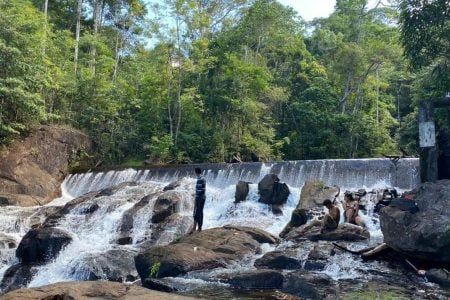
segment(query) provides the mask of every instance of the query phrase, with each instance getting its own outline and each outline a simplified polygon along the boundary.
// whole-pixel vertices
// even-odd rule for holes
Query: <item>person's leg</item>
[[[202,200],[200,204],[199,202],[198,213],[198,220],[197,218],[198,224],[198,231],[200,231],[202,230],[203,220],[203,210],[205,202],[205,199],[203,199],[203,202]]]
[[[335,220],[328,214],[326,214],[323,219],[322,223],[322,227],[321,231],[322,233],[324,232],[331,231],[335,229],[336,229],[338,224],[336,224]]]
[[[303,226],[298,232],[300,234],[304,234],[312,228],[315,227],[321,226],[322,224],[322,222],[321,221],[317,219],[312,219],[311,222]]]
[[[356,225],[363,227],[365,227],[365,223],[362,218],[358,215],[357,217],[356,215],[355,221]]]

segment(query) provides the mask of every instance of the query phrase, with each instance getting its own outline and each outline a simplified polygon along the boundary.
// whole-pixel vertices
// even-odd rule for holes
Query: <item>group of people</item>
[[[323,200],[323,205],[328,209],[328,213],[323,216],[313,220],[302,228],[299,232],[300,234],[304,234],[313,227],[321,226],[321,233],[329,232],[335,230],[338,226],[340,221],[341,215],[340,209],[329,199]],[[364,227],[365,227],[365,223],[359,214],[359,207],[360,193],[352,193],[347,190],[344,194],[344,200],[343,204],[344,214],[344,222]]]
[[[300,233],[304,233],[313,227],[317,226],[321,226],[321,232],[323,233],[331,231],[336,229],[340,221],[340,215],[341,217],[340,209],[329,199],[323,200],[323,205],[328,209],[328,213],[323,216],[313,220],[310,223],[303,227]],[[196,166],[195,171],[197,177],[195,191],[195,201],[193,214],[194,222],[194,226],[190,233],[192,233],[196,230],[201,232],[203,223],[203,210],[206,198],[206,181],[202,174],[202,169]],[[363,220],[359,214],[359,206],[360,194],[356,193],[347,192],[344,193],[344,200],[343,205],[345,222],[365,227],[365,225]]]

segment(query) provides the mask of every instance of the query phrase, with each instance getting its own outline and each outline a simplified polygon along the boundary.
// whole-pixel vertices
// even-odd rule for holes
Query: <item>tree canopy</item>
[[[140,163],[148,158],[152,163],[225,162],[236,152],[246,161],[257,157],[263,160],[291,159],[356,158],[417,152],[416,100],[425,97],[440,97],[450,89],[450,5],[449,0],[403,0],[391,6],[369,6],[368,0],[338,0],[334,11],[329,17],[306,22],[292,9],[272,0],[174,0],[154,1],[132,0],[0,0],[0,144],[5,144],[39,124],[59,123],[71,125],[88,133],[96,143],[96,157],[110,164]]]

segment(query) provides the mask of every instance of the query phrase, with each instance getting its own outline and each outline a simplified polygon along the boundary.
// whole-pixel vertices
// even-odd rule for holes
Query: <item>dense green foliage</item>
[[[254,153],[263,160],[290,159],[350,158],[400,154],[400,149],[412,154],[417,153],[416,101],[424,97],[440,97],[449,89],[449,35],[449,0],[435,0],[426,5],[420,0],[403,0],[398,7],[368,7],[368,0],[337,0],[335,12],[327,18],[306,22],[299,18],[293,10],[273,0],[168,0],[160,1],[126,0],[58,0],[47,2],[43,0],[0,0],[0,145],[42,123],[67,123],[88,133],[97,144],[97,158],[111,164],[141,161],[148,158],[154,163],[183,162],[227,162],[234,152],[247,161]]]

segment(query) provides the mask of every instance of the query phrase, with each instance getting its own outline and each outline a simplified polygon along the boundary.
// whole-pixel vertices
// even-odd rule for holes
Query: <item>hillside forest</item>
[[[0,0],[0,145],[7,145],[14,139],[27,134],[39,124],[63,124],[79,129],[91,136],[96,146],[95,158],[107,164],[139,165],[146,159],[153,163],[226,162],[237,152],[245,162],[256,156],[263,161],[284,160],[380,157],[384,155],[418,155],[418,101],[440,99],[450,91],[450,0],[383,0],[374,5],[366,0],[337,0],[334,12],[328,17],[306,22],[293,9],[271,0]],[[449,131],[449,114],[443,110],[436,115],[438,128]]]

